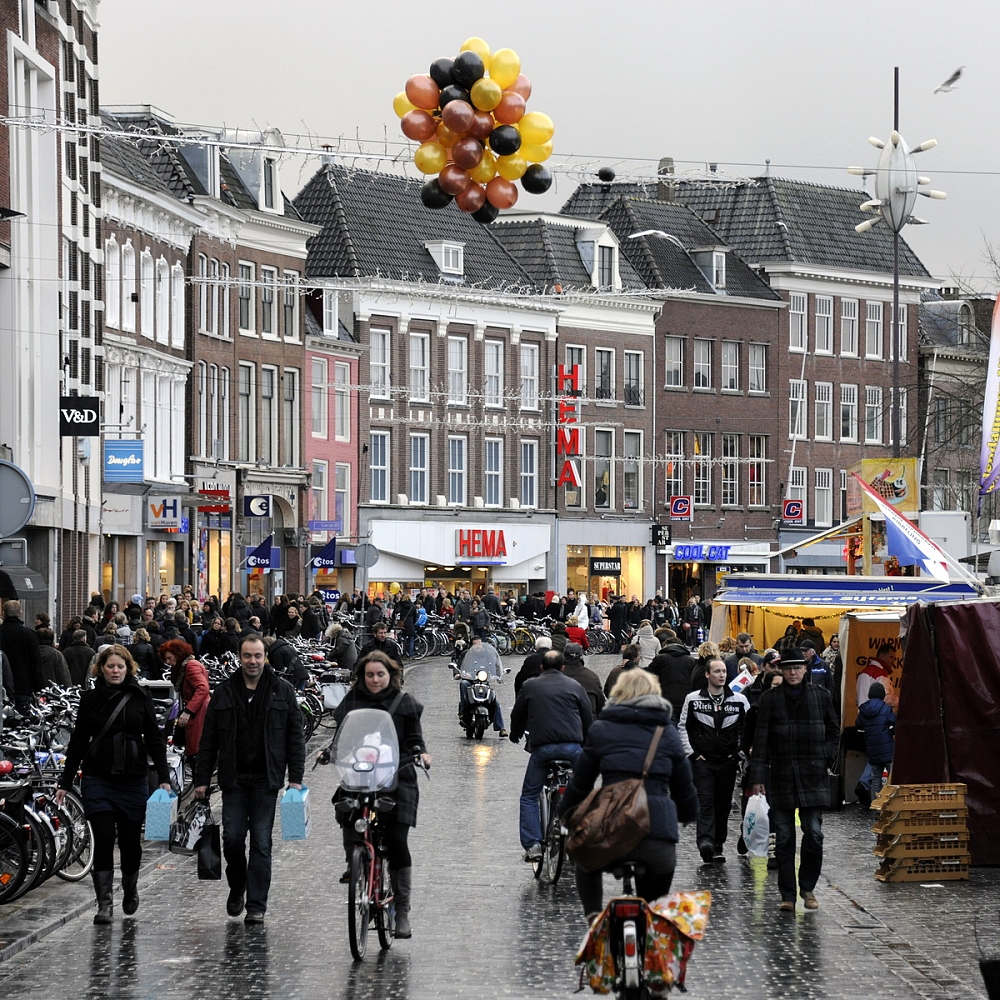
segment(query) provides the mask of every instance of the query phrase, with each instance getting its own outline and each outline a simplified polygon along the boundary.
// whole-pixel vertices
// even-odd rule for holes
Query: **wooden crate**
[[[950,832],[881,834],[872,853],[876,856],[883,858],[935,858],[967,852],[969,845],[968,831],[963,827]]]
[[[876,880],[888,882],[935,881],[968,879],[971,856],[967,851],[953,856],[940,856],[932,858],[922,858],[906,856],[888,857],[883,860],[875,874]]]
[[[872,808],[883,809],[888,807],[895,811],[917,811],[947,807],[964,807],[967,787],[964,783],[940,783],[936,784],[884,785],[876,798],[872,803]]]
[[[967,832],[968,810],[965,806],[960,808],[919,811],[903,811],[883,810],[873,826],[873,832],[880,835],[894,835],[913,833],[927,834]]]

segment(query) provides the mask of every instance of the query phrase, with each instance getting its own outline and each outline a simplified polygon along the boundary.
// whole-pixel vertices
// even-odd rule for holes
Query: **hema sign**
[[[100,435],[100,400],[96,397],[65,396],[60,398],[60,437],[67,437],[76,436],[81,437],[94,437]]]
[[[103,481],[108,482],[142,483],[144,479],[144,442],[140,440],[105,440],[104,447]]]

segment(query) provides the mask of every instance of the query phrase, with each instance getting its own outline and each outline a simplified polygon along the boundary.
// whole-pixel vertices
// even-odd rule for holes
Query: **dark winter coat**
[[[678,729],[682,744],[691,757],[716,762],[737,759],[741,750],[743,731],[749,707],[747,700],[742,694],[735,694],[727,688],[723,688],[723,701],[718,704],[714,703],[706,685],[701,690],[687,694],[682,708]]]
[[[803,683],[796,686],[801,691],[797,698],[789,693],[790,684],[784,683],[765,692],[759,700],[750,774],[750,784],[767,783],[768,802],[773,808],[790,809],[798,807],[828,807],[830,803],[828,770],[838,759],[840,734],[839,718],[829,694],[821,685]]]
[[[354,671],[358,657],[358,648],[352,635],[342,631],[334,643],[330,656],[332,660],[336,663],[338,668]]]
[[[416,826],[419,795],[416,766],[407,765],[416,755],[426,753],[421,724],[423,706],[405,692],[391,714],[396,732],[400,755],[400,767],[397,778],[397,786],[391,796],[397,802],[392,814],[396,822],[409,826]],[[334,711],[334,721],[339,725],[350,711],[358,709],[380,709],[388,712],[399,692],[390,687],[376,694],[370,693],[361,678],[351,689]]]
[[[95,654],[93,648],[85,641],[70,644],[62,650],[65,659],[69,668],[73,685],[84,686],[91,662]]]
[[[129,652],[139,667],[140,675],[147,679],[159,680],[163,677],[164,665],[157,657],[151,643],[141,642],[136,642],[129,646]]]
[[[416,608],[412,601],[407,597],[398,605],[394,617],[402,631],[407,636],[415,635],[416,631],[416,619],[417,617]]]
[[[11,666],[16,694],[29,696],[42,689],[43,685],[40,663],[39,644],[37,636],[33,629],[28,629],[20,618],[6,617],[0,627],[0,646],[7,656]]]
[[[629,617],[629,608],[624,601],[616,601],[610,608],[608,612],[608,617],[612,631],[618,634],[627,626]]]
[[[220,631],[210,628],[202,634],[199,650],[201,656],[210,657],[218,659],[225,653],[229,651],[238,652],[238,634],[224,629]]]
[[[678,822],[689,822],[697,816],[698,802],[689,764],[666,705],[657,696],[646,696],[625,702],[608,704],[591,728],[582,753],[573,767],[573,777],[560,807],[563,813],[583,800],[593,787],[599,774],[605,786],[640,776],[655,728],[661,725],[665,727],[645,784],[650,816],[650,837],[677,843],[679,837]]]
[[[523,662],[521,667],[514,679],[514,688],[515,696],[519,693],[524,683],[528,680],[540,675],[542,658],[546,650],[536,650],[528,654]]]
[[[283,784],[287,767],[289,784],[302,784],[305,760],[305,748],[301,717],[294,690],[289,682],[279,679],[268,665],[265,669],[270,676],[264,746],[265,774],[269,789],[277,791]],[[243,695],[233,690],[234,682],[239,682],[234,676],[216,686],[206,713],[199,751],[195,785],[208,785],[218,761],[218,783],[224,793],[236,786],[238,771],[236,756],[237,738],[237,710],[234,699]]]
[[[690,689],[690,680],[697,661],[687,647],[680,643],[670,643],[659,652],[645,669],[659,678],[662,696],[671,703],[675,724],[679,717],[683,701]]]
[[[163,735],[159,728],[151,699],[130,674],[120,686],[109,686],[101,675],[95,679],[95,687],[82,693],[76,723],[66,753],[66,758],[59,786],[66,789],[71,787],[81,766],[84,776],[96,776],[112,780],[119,778],[125,782],[147,775],[147,755],[152,758],[160,783],[167,783],[170,778]],[[114,759],[114,736],[123,733],[145,745],[134,774],[112,775]],[[126,692],[131,692],[128,703],[98,742],[93,743]]]
[[[564,667],[564,675],[580,683],[586,692],[591,705],[592,712],[595,718],[605,705],[606,699],[602,684],[597,674],[580,661],[574,660],[567,660]]]
[[[762,655],[754,650],[747,653],[734,652],[723,659],[727,669],[727,686],[736,677],[740,669],[739,662],[744,659],[749,659],[759,666],[761,665],[763,659]]]
[[[591,703],[584,688],[576,681],[564,675],[561,670],[550,668],[537,677],[525,682],[517,696],[510,718],[510,737],[514,743],[527,732],[530,738],[526,749],[554,743],[583,743],[593,721]]]
[[[896,716],[894,711],[882,698],[871,698],[859,707],[856,726],[864,731],[866,752],[870,763],[884,764],[893,761],[894,741],[891,729],[896,723]]]
[[[310,676],[309,671],[296,649],[283,637],[278,636],[268,650],[268,661],[278,674],[291,682],[294,687],[301,689]]]
[[[68,665],[62,653],[50,645],[42,644],[40,648],[40,667],[44,684],[54,683],[66,687],[72,684],[72,677],[69,671]]]

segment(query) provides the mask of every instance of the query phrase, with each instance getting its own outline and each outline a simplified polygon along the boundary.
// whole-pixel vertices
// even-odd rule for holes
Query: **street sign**
[[[35,506],[35,492],[30,479],[21,468],[7,461],[0,461],[0,538],[8,537],[17,534],[32,518]]]
[[[354,553],[356,565],[366,569],[372,567],[377,563],[380,556],[379,550],[372,543],[362,543],[357,546]]]
[[[339,519],[335,520],[308,520],[308,530],[315,532],[334,532],[338,533],[342,531],[342,520]]]
[[[271,516],[271,497],[268,495],[244,495],[243,513],[245,517],[267,517]]]

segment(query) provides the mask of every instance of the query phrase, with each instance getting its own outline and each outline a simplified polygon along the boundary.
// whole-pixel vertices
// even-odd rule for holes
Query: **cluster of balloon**
[[[414,153],[414,163],[421,172],[431,177],[421,188],[421,199],[426,208],[441,209],[453,202],[480,223],[491,223],[502,209],[513,207],[518,197],[517,180],[528,193],[541,194],[550,188],[553,176],[543,162],[551,155],[554,126],[548,115],[525,110],[532,89],[529,79],[521,73],[518,55],[507,47],[493,52],[481,37],[468,38],[456,59],[440,58],[431,63],[429,73],[412,76],[393,102],[404,136],[421,143]]]

